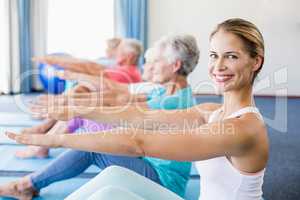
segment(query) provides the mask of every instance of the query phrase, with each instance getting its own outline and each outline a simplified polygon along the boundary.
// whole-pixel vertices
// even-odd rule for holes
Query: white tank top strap
[[[226,119],[238,117],[244,114],[249,113],[253,113],[258,114],[256,115],[260,118],[259,119],[263,121],[263,118],[258,108],[253,106],[247,106],[249,107],[245,107],[233,113],[227,117],[226,118]]]
[[[235,118],[247,113],[254,113],[258,115],[256,116],[258,116],[260,120],[264,121],[262,116],[258,108],[253,106],[247,106],[249,107],[245,107],[233,113],[224,119],[226,119]],[[214,111],[210,114],[208,122],[212,122],[215,117],[222,111],[222,108],[220,108]]]
[[[223,110],[220,108],[216,110],[211,113],[208,119],[208,123],[212,122],[215,117],[219,115],[218,114]]]

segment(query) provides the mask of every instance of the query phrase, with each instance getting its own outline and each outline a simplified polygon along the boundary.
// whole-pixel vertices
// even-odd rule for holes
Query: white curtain
[[[8,23],[9,25],[8,8],[8,0],[4,0],[0,1],[0,25],[1,23],[0,32],[0,81],[0,93],[3,93],[8,91],[9,86],[9,82],[7,79],[9,73],[8,70],[9,63],[8,57],[9,53],[8,49],[9,47],[9,28]]]
[[[17,0],[1,0],[2,15],[1,18],[1,44],[5,44],[1,46],[1,64],[0,68],[1,70],[0,77],[1,75],[0,82],[0,91],[5,94],[10,93],[15,93],[20,91],[20,83],[14,80],[20,73],[20,61],[19,56],[20,58],[19,45],[19,29],[17,7]]]
[[[47,48],[47,32],[48,22],[47,18],[48,14],[48,0],[31,0],[31,32],[32,50],[31,55],[34,56],[42,56],[46,54]],[[42,89],[37,73],[35,73],[34,74],[32,78],[33,78],[32,85],[33,83],[32,88],[37,90]],[[33,66],[33,71],[37,72],[37,67],[35,63]]]
[[[18,7],[19,0],[0,0],[0,69],[0,93],[8,94],[13,93],[19,93],[21,89],[20,72],[21,74],[20,55],[20,33],[20,29]],[[47,0],[30,0],[30,29],[31,35],[30,35],[32,44],[31,45],[31,55],[34,56],[44,55],[46,50],[47,6]],[[40,89],[37,78],[35,74],[32,78],[33,78],[33,84],[31,87],[35,89]],[[37,67],[33,66],[33,74],[36,68]]]

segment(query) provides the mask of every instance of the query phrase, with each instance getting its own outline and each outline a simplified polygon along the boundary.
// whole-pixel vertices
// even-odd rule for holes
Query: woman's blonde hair
[[[258,70],[255,71],[253,76],[252,83],[253,83],[257,75],[260,71],[263,65],[264,61],[264,55],[265,51],[264,46],[264,40],[262,35],[258,28],[252,23],[246,20],[238,18],[232,18],[234,19],[229,19],[217,25],[217,26],[213,31],[210,36],[210,40],[218,31],[223,31],[231,33],[239,37],[242,41],[244,45],[246,51],[249,53],[250,57],[254,58],[258,56],[262,57],[262,61],[261,65]]]

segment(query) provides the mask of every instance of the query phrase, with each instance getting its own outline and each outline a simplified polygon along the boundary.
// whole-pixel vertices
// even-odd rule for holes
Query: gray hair
[[[110,38],[106,40],[106,44],[109,50],[110,49],[116,49],[119,45],[121,43],[122,39],[117,37],[112,37],[114,38]]]
[[[179,60],[182,62],[181,68],[176,72],[180,75],[186,76],[194,70],[194,69],[198,63],[200,52],[198,47],[197,42],[194,36],[186,34],[181,34],[183,35],[169,35],[162,38],[154,44],[154,47],[160,50],[162,54],[162,55],[169,63],[173,63]]]
[[[156,59],[158,55],[158,52],[154,49],[156,48],[150,47],[152,48],[148,48],[145,52],[144,57],[147,63],[148,62],[154,62],[155,58]]]
[[[124,39],[122,39],[121,44],[123,45],[124,49],[127,53],[132,53],[136,55],[138,59],[139,55],[140,56],[143,51],[143,47],[140,41],[136,40],[137,39],[126,38]]]

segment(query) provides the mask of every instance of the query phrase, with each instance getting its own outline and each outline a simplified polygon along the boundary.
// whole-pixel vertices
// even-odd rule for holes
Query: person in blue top
[[[134,171],[167,188],[182,197],[184,196],[187,182],[188,181],[191,168],[191,162],[181,162],[170,160],[166,160],[148,157],[132,157],[112,155],[90,152],[71,150],[61,155],[45,168],[18,180],[0,187],[0,196],[7,196],[22,199],[31,199],[43,188],[55,182],[77,176],[91,165],[94,164],[103,169],[113,165],[121,166]],[[170,35],[160,39],[151,49],[151,59],[147,59],[147,71],[152,73],[152,82],[160,84],[164,86],[153,90],[150,94],[144,96],[146,101],[142,102],[127,103],[131,109],[140,110],[141,108],[145,112],[155,112],[155,110],[163,110],[186,109],[196,104],[192,94],[192,90],[187,81],[187,76],[191,73],[198,63],[199,55],[199,51],[196,40],[192,35]],[[73,112],[74,115],[60,116],[52,116],[52,118],[61,118],[58,120],[68,120],[77,117],[81,117],[92,120],[96,119],[94,115],[98,116],[97,122],[110,123],[105,119],[108,113],[106,109],[111,109],[111,107],[98,107],[89,112]],[[120,124],[113,124],[120,126],[127,126],[120,121]],[[75,199],[86,199],[86,197],[82,196]],[[104,116],[99,121],[99,115]],[[86,111],[87,107],[81,107]],[[98,111],[104,111],[101,115]],[[116,106],[112,109],[119,109]],[[118,107],[122,110],[123,106]]]

